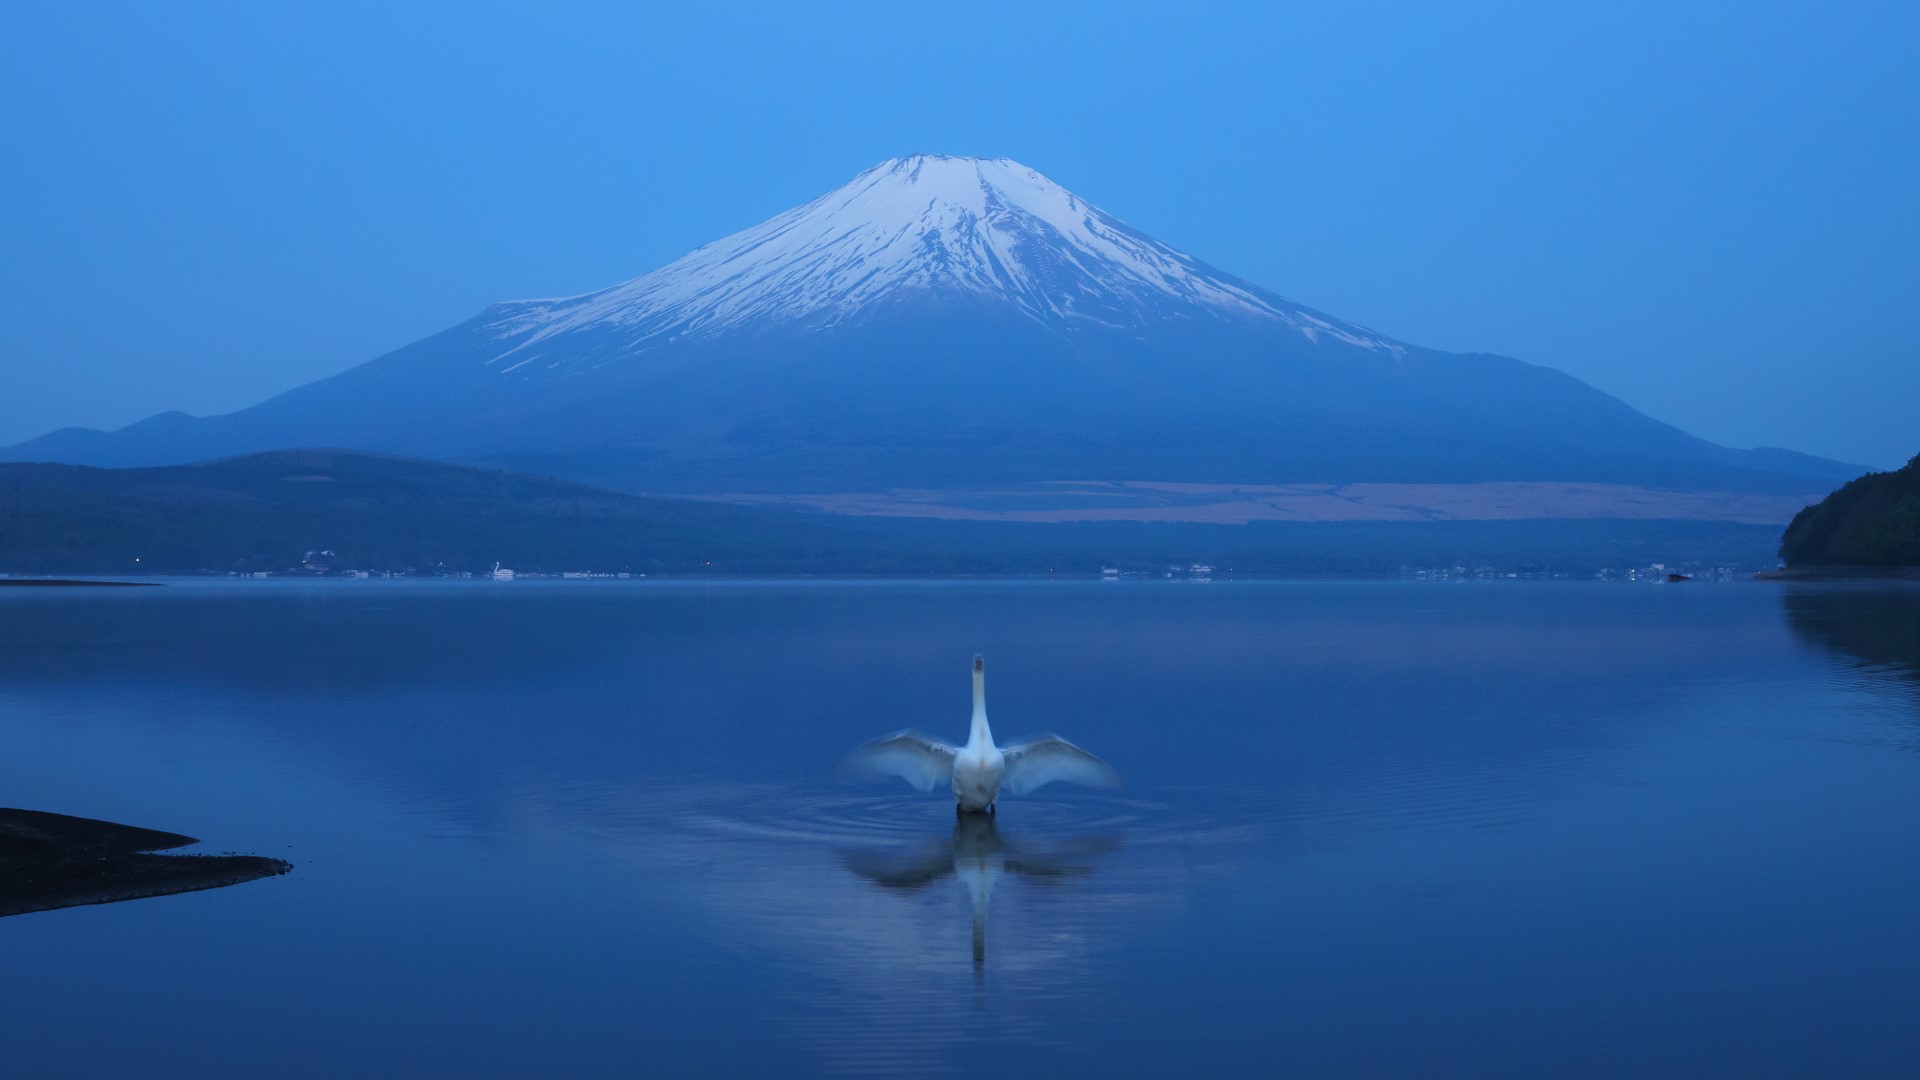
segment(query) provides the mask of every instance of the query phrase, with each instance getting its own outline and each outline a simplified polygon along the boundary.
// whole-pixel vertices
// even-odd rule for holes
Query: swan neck
[[[984,662],[976,656],[973,671],[972,714],[970,727],[969,744],[977,746],[992,745],[992,739],[987,719],[985,705],[985,691]]]
[[[970,746],[983,747],[994,745],[984,708],[976,707],[971,718],[969,738],[968,742]]]

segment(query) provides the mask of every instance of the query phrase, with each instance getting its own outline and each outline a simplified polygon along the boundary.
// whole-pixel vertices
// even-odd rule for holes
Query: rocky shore
[[[100,904],[223,887],[289,872],[292,865],[279,859],[242,855],[169,855],[151,854],[199,843],[193,837],[84,818],[20,809],[0,809],[0,917],[81,905]]]

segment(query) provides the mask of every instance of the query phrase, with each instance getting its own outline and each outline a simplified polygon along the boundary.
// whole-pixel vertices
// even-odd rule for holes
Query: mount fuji
[[[1543,483],[1625,485],[1672,490],[1794,494],[1823,491],[1854,468],[1782,450],[1733,451],[1685,434],[1561,372],[1498,356],[1431,351],[1290,301],[1154,240],[1013,160],[918,156],[883,161],[832,192],[635,279],[583,296],[497,303],[457,327],[236,413],[204,418],[164,413],[112,433],[68,428],[0,451],[0,459],[120,466],[170,464],[301,445],[362,450],[529,470],[630,491],[711,495],[950,490],[1043,484],[1279,485]]]

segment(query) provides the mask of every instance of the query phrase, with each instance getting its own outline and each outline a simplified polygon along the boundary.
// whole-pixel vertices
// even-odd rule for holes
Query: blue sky
[[[0,316],[0,442],[67,425],[118,426],[163,409],[224,412],[368,359],[461,320],[495,299],[577,293],[628,278],[827,190],[883,157],[924,151],[1015,157],[1154,236],[1285,295],[1421,345],[1503,353],[1568,371],[1660,418],[1731,446],[1780,445],[1885,467],[1920,452],[1920,6],[1887,5],[1487,4],[1055,4],[601,5],[16,5],[0,30]]]

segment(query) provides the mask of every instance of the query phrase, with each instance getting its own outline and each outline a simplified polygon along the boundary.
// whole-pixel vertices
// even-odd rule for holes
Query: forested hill
[[[1862,475],[1795,516],[1783,535],[1780,555],[1790,566],[1835,566],[1920,567],[1920,454],[1899,470]]]
[[[534,476],[396,458],[323,450],[290,450],[256,454],[199,465],[113,470],[50,464],[0,464],[0,571],[19,573],[175,573],[281,570],[299,567],[314,552],[313,565],[336,569],[412,569],[422,572],[476,571],[500,561],[524,570],[683,571],[713,564],[747,570],[837,563],[880,546],[856,528],[815,517],[692,501],[628,496]]]

